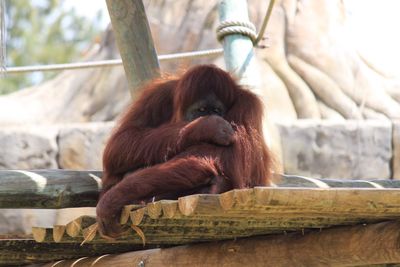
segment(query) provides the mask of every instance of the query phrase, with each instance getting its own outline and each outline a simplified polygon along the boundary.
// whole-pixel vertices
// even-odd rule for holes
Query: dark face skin
[[[200,117],[205,116],[215,115],[223,117],[226,113],[226,109],[223,103],[217,98],[215,94],[209,94],[204,98],[194,103],[186,110],[185,115],[184,117],[186,121],[192,121]]]

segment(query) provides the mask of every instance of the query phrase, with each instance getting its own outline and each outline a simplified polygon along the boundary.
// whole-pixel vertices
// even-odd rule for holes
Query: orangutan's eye
[[[200,112],[205,112],[206,111],[205,107],[201,107],[197,110]]]

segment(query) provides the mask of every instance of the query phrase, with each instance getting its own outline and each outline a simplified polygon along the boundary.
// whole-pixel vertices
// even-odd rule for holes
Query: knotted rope
[[[218,41],[221,42],[225,36],[230,35],[236,34],[240,34],[249,37],[253,43],[256,47],[263,38],[265,30],[272,12],[275,0],[270,0],[270,2],[267,10],[259,33],[256,33],[256,28],[252,22],[246,21],[238,21],[234,20],[230,21],[224,21],[220,23],[216,30],[217,36]]]
[[[216,30],[217,34],[217,40],[221,42],[225,36],[235,34],[240,34],[248,37],[252,40],[253,44],[257,38],[256,29],[253,23],[252,23],[248,21],[224,21],[219,24],[219,25]]]

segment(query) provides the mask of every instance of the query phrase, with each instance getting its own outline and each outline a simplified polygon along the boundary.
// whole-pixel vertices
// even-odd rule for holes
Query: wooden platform
[[[150,203],[143,207],[135,205],[126,206],[121,218],[121,223],[130,226],[134,226],[127,235],[113,242],[121,243],[159,245],[174,245],[208,241],[221,240],[275,233],[283,233],[293,231],[304,231],[311,228],[323,228],[341,225],[366,224],[390,220],[400,219],[400,189],[376,189],[366,188],[362,189],[340,188],[273,188],[260,187],[252,189],[234,190],[218,195],[195,195],[183,197],[176,201],[164,200]],[[95,219],[87,217],[82,217],[65,225],[58,225],[51,229],[39,228],[33,228],[34,237],[37,242],[83,242],[102,243],[109,242],[93,232]]]
[[[65,225],[56,225],[52,228],[34,227],[33,236],[22,239],[0,238],[0,265],[45,262],[60,259],[67,259],[115,253],[212,241],[233,240],[250,237],[269,235],[277,237],[297,233],[301,235],[311,232],[330,231],[325,229],[338,226],[369,225],[381,222],[400,220],[400,181],[386,180],[363,181],[325,180],[294,176],[276,176],[277,187],[260,187],[252,189],[234,190],[218,195],[193,195],[174,200],[163,200],[151,203],[144,206],[130,205],[125,207],[120,220],[130,230],[124,237],[111,241],[103,238],[96,232],[95,218],[86,216],[78,218]],[[91,206],[98,189],[92,172],[80,172],[79,179],[66,179],[75,172],[62,174],[48,171],[42,173],[34,172],[42,176],[46,175],[47,183],[41,190],[33,193],[27,197],[34,197],[39,194],[42,201],[39,206],[67,206],[71,204],[81,206],[80,202],[74,201],[75,194],[84,195],[90,192]],[[77,192],[78,185],[67,188],[59,183],[60,179],[70,185],[71,180],[86,185]],[[38,207],[36,203],[23,200],[23,207]],[[16,173],[11,173],[23,179],[31,177],[25,173]],[[0,199],[7,197],[8,192],[0,190]],[[391,224],[393,229],[400,228],[398,224]],[[96,173],[96,177],[101,177],[101,173]]]

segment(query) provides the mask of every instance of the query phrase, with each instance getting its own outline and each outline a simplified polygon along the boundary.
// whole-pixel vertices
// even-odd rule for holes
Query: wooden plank
[[[148,203],[146,207],[147,209],[147,213],[152,219],[156,219],[160,217],[162,213],[162,205],[160,201],[158,201],[156,202]]]
[[[178,203],[177,201],[169,200],[160,200],[161,204],[163,213],[163,217],[166,218],[173,218],[177,212],[178,208]]]
[[[150,203],[143,207],[137,206],[128,206],[124,209],[129,213],[129,219],[125,219],[126,214],[122,214],[127,225],[137,226],[144,234],[147,244],[182,244],[187,242],[216,240],[288,231],[301,231],[308,228],[324,228],[339,225],[351,225],[365,223],[373,223],[389,220],[400,219],[400,189],[385,189],[367,188],[361,189],[339,188],[279,188],[257,187],[252,189],[233,190],[219,195],[201,194],[182,197],[177,201],[159,201]],[[107,242],[95,232],[94,218],[86,218],[87,222],[84,226],[80,223],[81,217],[64,227],[58,226],[53,229],[36,228],[32,231],[37,242],[73,242],[76,236],[75,242],[80,242],[84,239],[88,242]],[[142,241],[137,232],[131,230],[122,238],[115,242],[131,242],[136,245]],[[70,224],[74,226],[73,234],[64,235],[64,229],[68,229]]]
[[[122,60],[129,85],[132,99],[136,99],[139,87],[146,81],[153,79],[159,75],[159,64],[150,29],[142,0],[106,0],[107,5],[111,21]]]
[[[236,214],[246,216],[245,209],[251,212],[266,213],[280,212],[285,213],[296,211],[296,210],[303,213],[319,211],[334,212],[349,212],[353,213],[358,212],[365,214],[369,212],[376,213],[382,212],[383,213],[391,212],[398,213],[400,210],[400,189],[375,189],[369,188],[361,189],[339,188],[318,189],[308,188],[276,188],[260,187],[253,190],[245,189],[241,197],[246,198],[249,203],[245,204],[240,204],[240,202],[226,204],[227,202],[235,200],[227,200],[226,194],[231,194],[230,192],[222,194],[222,198],[218,195],[194,195],[183,197],[179,199],[179,209],[183,215],[205,215],[230,216]],[[256,203],[249,201],[254,198]]]
[[[22,170],[0,170],[0,208],[51,208],[55,209],[73,207],[92,207],[96,206],[99,191],[101,187],[101,180],[102,172],[96,171],[80,171],[58,170],[34,170],[30,171]]]
[[[56,243],[58,243],[62,240],[66,230],[66,226],[64,225],[54,225],[53,228],[53,238]]]
[[[374,223],[399,218],[399,216],[392,216],[386,215],[379,217],[374,216],[346,217],[345,215],[327,216],[316,214],[283,216],[278,214],[273,214],[260,218],[252,218],[249,214],[248,219],[244,218],[198,218],[174,220],[175,219],[152,219],[148,216],[143,218],[142,222],[137,226],[144,234],[146,240],[146,244],[164,244],[173,245],[204,241],[212,241],[281,232],[302,231],[305,229],[317,228],[318,229],[330,227],[333,225],[351,225],[363,223]],[[92,230],[97,226],[93,225],[85,229],[81,229],[80,234],[72,238],[64,235],[62,239],[55,240],[54,229],[34,228],[34,238],[39,242],[74,242],[79,243],[83,241],[93,243],[106,243],[111,241],[101,237],[98,233]],[[112,241],[115,243],[122,243],[141,244],[142,240],[136,231],[130,229],[124,236]]]
[[[82,216],[70,222],[66,225],[66,231],[67,235],[71,237],[75,237],[82,233],[82,229],[84,229],[88,227],[96,222],[96,218],[89,216]]]
[[[126,224],[128,222],[130,215],[131,211],[136,210],[143,207],[145,205],[138,205],[134,204],[136,205],[128,205],[124,206],[124,207],[121,214],[120,221],[121,224]]]
[[[86,258],[81,262],[85,264],[76,266],[89,266],[95,262],[97,267],[106,266],[144,266],[148,267],[157,266],[257,266],[313,266],[353,266],[396,263],[400,263],[400,252],[398,248],[400,237],[400,222],[385,222],[383,223],[364,226],[354,226],[340,227],[318,231],[313,231],[306,233],[295,233],[284,235],[274,235],[241,239],[230,241],[208,243],[162,249],[156,249],[132,252],[116,255],[112,255],[101,258]],[[71,260],[60,263],[56,266],[70,266],[75,262]]]

